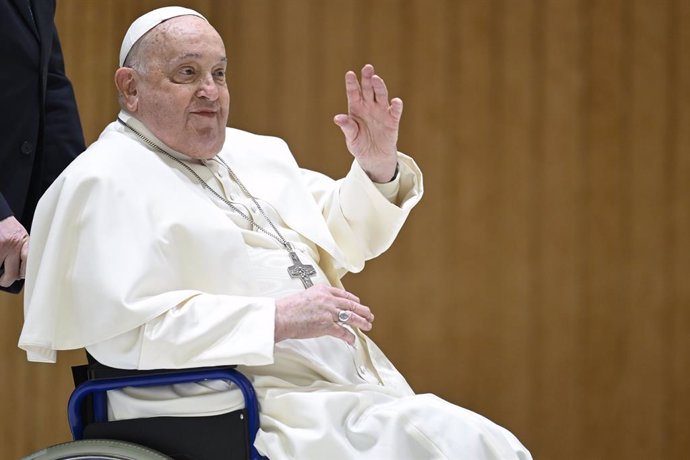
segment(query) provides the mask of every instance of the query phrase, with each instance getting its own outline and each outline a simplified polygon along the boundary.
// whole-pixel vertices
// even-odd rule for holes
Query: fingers
[[[373,98],[375,102],[386,104],[388,103],[388,91],[385,84],[384,80],[377,75],[373,75],[372,79]]]
[[[373,78],[375,74],[373,65],[367,64],[361,69],[361,92],[362,98],[366,101],[375,101]]]
[[[26,277],[26,271],[27,263],[29,248],[29,240],[27,239],[24,243],[21,250],[20,259],[21,257],[20,264],[20,273],[19,275],[22,280]]]
[[[375,74],[375,68],[370,64],[366,64],[361,71],[361,84],[358,80],[355,72],[351,71],[346,72],[345,77],[346,94],[349,106],[362,102],[373,102],[388,105],[388,91],[385,83],[382,78]]]
[[[354,336],[342,326],[346,325],[366,331],[371,330],[374,317],[369,307],[361,304],[359,298],[353,294],[342,289],[324,285],[315,285],[303,291],[276,300],[275,327],[275,338],[276,342],[287,339],[313,338],[328,335],[334,336],[342,339],[349,343],[354,343]],[[345,321],[339,321],[338,314],[345,312]]]
[[[333,327],[330,328],[329,335],[342,339],[353,347],[355,340],[355,336],[347,326],[358,328],[366,332],[372,329],[373,316],[367,307],[358,304],[350,300],[350,305],[351,309],[349,311],[345,309],[338,310],[334,317]],[[340,317],[342,314],[343,318]]]
[[[18,279],[23,277],[21,267],[23,257],[22,253],[24,246],[28,240],[28,234],[22,225],[18,222],[14,216],[10,216],[0,221],[0,265],[3,265],[4,271],[0,277],[0,286],[8,287]]]
[[[20,256],[16,253],[10,253],[5,259],[3,263],[4,272],[0,278],[0,286],[4,287],[8,287],[12,285],[15,281],[19,279],[20,271]]]
[[[339,310],[334,316],[334,323],[341,326],[347,325],[358,328],[365,331],[369,331],[372,329],[373,315],[369,319],[369,314],[366,313],[362,314],[354,313],[354,311],[348,312],[345,310]],[[344,321],[339,318],[340,312],[345,312],[349,314]]]
[[[367,326],[371,325],[375,318],[369,307],[355,302],[350,301],[347,305],[343,310],[350,311],[356,315],[356,317],[361,318],[367,322]]]
[[[329,293],[333,295],[333,299],[329,306],[333,307],[335,321],[338,321],[337,316],[340,311],[347,311],[352,312],[351,319],[347,323],[370,331],[371,324],[374,320],[374,316],[369,307],[361,304],[359,297],[345,290],[328,286]]]
[[[394,98],[391,102],[391,107],[390,105],[389,111],[392,117],[398,122],[400,121],[402,115],[403,109],[403,101],[399,98]]]
[[[362,93],[361,88],[356,75],[353,71],[348,71],[345,76],[346,96],[347,94],[348,104],[351,105],[360,102],[362,99]]]
[[[328,288],[333,295],[354,301],[359,303],[360,301],[359,297],[343,289],[338,288],[334,287],[328,287]]]
[[[28,238],[23,244],[20,250],[12,252],[5,258],[2,264],[4,271],[0,277],[0,286],[5,287],[11,286],[15,281],[25,278],[26,266],[26,262],[28,254]]]
[[[336,324],[330,330],[328,335],[338,338],[344,341],[350,345],[354,347],[355,339],[355,335],[347,329]]]

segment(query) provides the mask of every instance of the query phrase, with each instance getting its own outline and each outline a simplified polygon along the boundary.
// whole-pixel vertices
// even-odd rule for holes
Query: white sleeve
[[[348,271],[355,272],[362,270],[366,261],[381,254],[390,247],[411,210],[419,201],[423,194],[423,184],[421,172],[414,161],[408,156],[398,152],[399,172],[398,177],[390,184],[374,184],[355,160],[345,178],[335,181],[313,172],[305,173],[304,177],[313,196],[320,208],[328,227],[344,257],[344,261],[339,261],[340,266],[345,267]]]
[[[255,365],[265,365],[273,363],[275,311],[275,301],[271,298],[259,298],[223,296],[200,294],[152,319],[136,329],[86,347],[87,351],[102,364],[122,369],[186,368],[234,364]]]
[[[396,172],[394,179],[389,182],[385,183],[378,183],[372,182],[379,191],[390,203],[398,205],[398,197],[400,189],[400,174]]]

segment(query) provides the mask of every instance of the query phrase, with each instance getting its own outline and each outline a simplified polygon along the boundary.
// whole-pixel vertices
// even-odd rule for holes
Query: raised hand
[[[371,329],[374,317],[369,308],[361,304],[358,297],[344,290],[324,285],[315,285],[305,290],[280,299],[276,300],[275,335],[276,342],[288,339],[296,339],[313,338],[328,335],[340,338],[353,346],[355,338],[351,332],[341,325],[345,324],[366,331]],[[338,314],[342,311],[349,312],[349,318],[344,323],[338,322]]]
[[[348,149],[362,168],[374,182],[384,183],[390,181],[395,173],[397,162],[397,143],[400,121],[403,109],[402,99],[394,98],[389,102],[387,89],[384,81],[376,74],[373,66],[367,63],[361,71],[361,85],[353,71],[348,71],[345,76],[345,82],[348,105],[348,114],[339,114],[334,117],[334,121],[343,131]]]

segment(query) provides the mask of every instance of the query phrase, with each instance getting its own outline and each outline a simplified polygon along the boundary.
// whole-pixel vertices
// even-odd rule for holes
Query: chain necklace
[[[227,170],[231,178],[239,187],[243,194],[251,200],[273,231],[267,229],[257,224],[251,215],[242,211],[232,202],[217,192],[209,185],[188,165],[176,157],[160,147],[147,137],[135,129],[118,117],[117,121],[129,129],[144,142],[156,151],[163,154],[174,161],[181,166],[195,178],[200,184],[200,185],[211,193],[244,219],[249,222],[252,227],[274,239],[288,252],[293,264],[286,269],[291,278],[299,278],[305,289],[314,285],[310,278],[316,275],[316,271],[312,265],[303,264],[300,260],[292,244],[286,240],[276,226],[270,219],[256,199],[248,190],[230,167],[220,156],[215,156],[219,161]]]

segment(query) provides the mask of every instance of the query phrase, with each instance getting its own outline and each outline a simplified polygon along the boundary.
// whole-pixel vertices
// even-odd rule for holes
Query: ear
[[[123,105],[129,112],[134,113],[137,111],[138,103],[138,76],[135,70],[127,67],[121,67],[116,70],[115,75],[115,84],[118,90],[118,94],[122,101]]]

